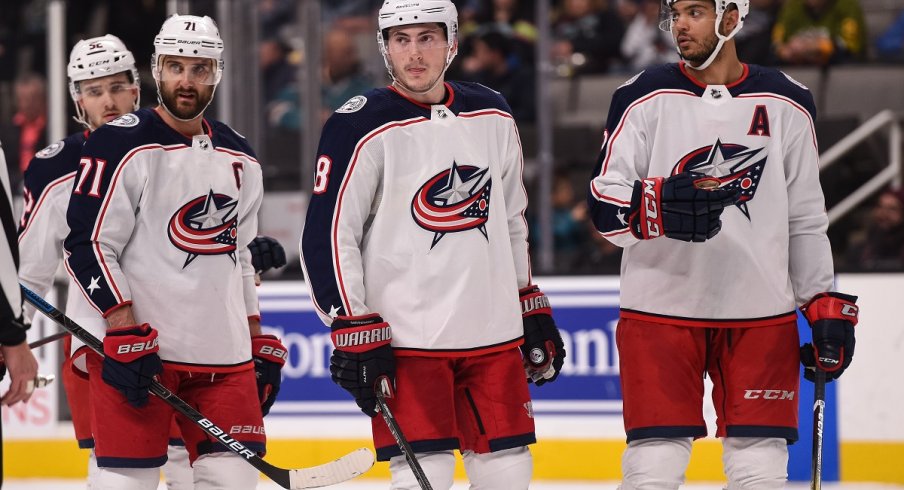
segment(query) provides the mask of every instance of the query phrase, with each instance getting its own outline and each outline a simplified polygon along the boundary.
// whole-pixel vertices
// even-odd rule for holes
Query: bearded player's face
[[[689,0],[683,0],[674,3],[671,8],[670,15],[671,31],[679,51],[683,59],[695,66],[702,64],[712,53],[718,43],[718,39],[715,34],[714,25],[716,17],[715,6],[711,1]]]
[[[162,102],[171,113],[180,119],[191,120],[201,115],[213,96],[216,68],[216,61],[209,58],[202,58],[171,56],[164,56],[160,62],[158,77]]]

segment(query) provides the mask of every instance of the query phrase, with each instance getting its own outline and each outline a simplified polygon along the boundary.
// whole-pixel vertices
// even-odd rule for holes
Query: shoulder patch
[[[139,123],[139,119],[137,115],[131,113],[127,113],[107,123],[108,125],[122,127],[134,127]]]
[[[363,108],[367,101],[366,97],[362,95],[358,95],[351,98],[334,112],[341,113],[351,113],[356,112],[362,108]]]
[[[781,73],[786,77],[789,81],[805,90],[809,90],[807,86],[796,80],[786,73],[782,71]]]
[[[636,81],[644,72],[645,71],[640,71],[642,72],[638,73],[626,81],[617,88],[621,88],[630,85]]]
[[[46,159],[51,158],[55,156],[61,152],[65,145],[64,141],[61,140],[46,147],[35,154],[36,158]]]

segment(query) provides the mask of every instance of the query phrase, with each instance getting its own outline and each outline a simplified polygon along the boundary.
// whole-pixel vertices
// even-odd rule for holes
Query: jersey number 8
[[[332,161],[328,156],[323,155],[318,158],[316,165],[316,169],[313,192],[315,194],[321,194],[326,191],[329,181],[329,174],[331,169]]]

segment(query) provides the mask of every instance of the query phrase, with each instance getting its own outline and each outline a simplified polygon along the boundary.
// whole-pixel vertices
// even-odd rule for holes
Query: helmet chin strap
[[[207,108],[213,100],[217,86],[218,85],[214,85],[211,94],[210,98],[207,103],[195,117],[189,118],[181,118],[177,116],[171,111],[163,100],[160,87],[160,82],[156,81],[158,103],[170,116],[177,120],[181,122],[189,122],[194,120],[200,117],[202,117]]]
[[[702,63],[698,66],[694,66],[691,64],[686,62],[685,65],[689,68],[700,71],[706,69],[716,58],[722,47],[727,39],[720,36],[719,40],[716,46],[708,58]]]

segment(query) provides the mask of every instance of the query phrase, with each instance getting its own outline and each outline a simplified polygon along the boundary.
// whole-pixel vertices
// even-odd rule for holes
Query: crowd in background
[[[305,121],[297,74],[303,64],[297,0],[260,0],[256,4],[261,34],[257,59],[261,75],[261,120],[269,135],[277,135],[279,141],[296,140],[305,124],[321,124],[330,113],[351,97],[389,81],[373,39],[379,0],[349,0],[322,2],[321,121]],[[860,0],[751,0],[751,11],[736,39],[741,60],[766,65],[834,65],[848,63],[904,63],[904,8],[878,26],[870,26]],[[669,33],[661,29],[661,0],[552,0],[549,23],[553,40],[548,56],[557,77],[609,74],[629,76],[647,67],[679,60]],[[538,23],[534,0],[457,0],[460,17],[460,52],[446,78],[479,82],[501,92],[509,102],[520,126],[535,124]],[[0,138],[16,188],[32,155],[47,145],[46,66],[47,0],[8,1],[0,11]],[[166,18],[165,2],[150,0],[123,2],[96,0],[67,1],[67,46],[72,46],[77,40],[110,32],[119,36],[134,53],[142,75],[142,99],[145,105],[157,100],[148,66],[156,27]],[[588,175],[567,171],[563,162],[557,162],[553,201],[553,228],[557,269],[563,273],[615,273],[618,269],[621,251],[593,233],[583,204]],[[862,227],[833,241],[839,270],[904,270],[904,193],[888,190],[855,213]],[[297,153],[282,154],[264,151],[278,168],[300,167]],[[214,0],[191,1],[192,13],[216,11]],[[587,155],[584,173],[591,171],[595,155]],[[276,189],[287,179],[274,179]]]

